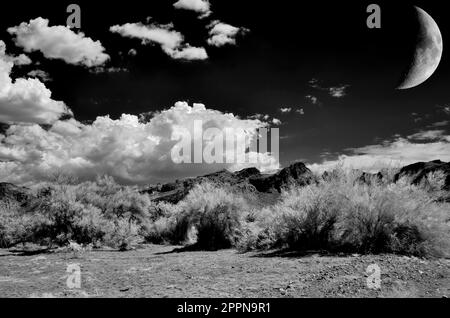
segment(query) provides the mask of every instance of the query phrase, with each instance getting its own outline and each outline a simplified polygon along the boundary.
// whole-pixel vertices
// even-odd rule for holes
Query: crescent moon
[[[419,24],[420,26],[415,51],[411,64],[401,79],[397,89],[408,89],[419,85],[426,81],[436,70],[441,60],[443,49],[443,45],[442,36],[438,26],[431,16],[419,7],[415,7]]]

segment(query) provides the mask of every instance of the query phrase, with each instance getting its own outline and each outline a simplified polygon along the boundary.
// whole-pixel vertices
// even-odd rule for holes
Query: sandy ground
[[[313,253],[306,255],[296,255],[285,253],[248,253],[242,254],[234,250],[226,250],[210,252],[184,251],[172,246],[146,245],[136,250],[124,252],[108,250],[96,250],[76,255],[64,252],[52,253],[21,253],[20,251],[0,250],[0,297],[217,297],[409,297],[445,297],[450,295],[450,260],[424,260],[416,258],[389,255],[367,256],[325,256]],[[367,279],[374,275],[366,272],[370,264],[376,264],[380,270],[381,286],[377,290],[368,288]],[[69,264],[77,264],[81,270],[81,288],[69,288],[66,281],[75,282],[73,274],[67,272]]]

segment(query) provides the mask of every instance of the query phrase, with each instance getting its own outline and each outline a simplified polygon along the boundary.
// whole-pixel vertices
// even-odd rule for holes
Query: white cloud
[[[109,55],[104,52],[105,50],[100,41],[94,41],[90,38],[85,36],[82,32],[76,33],[66,26],[49,26],[49,20],[40,17],[32,20],[28,23],[24,22],[17,26],[8,28],[8,32],[14,36],[14,40],[17,46],[22,47],[27,52],[40,51],[47,58],[64,60],[67,64],[83,65],[87,67],[93,67],[102,65],[109,59]]]
[[[32,61],[27,55],[23,54],[16,56],[7,55],[6,52],[6,46],[4,42],[0,40],[0,55],[3,60],[9,62],[13,62],[13,64],[19,66],[28,65],[32,63]]]
[[[194,60],[204,60],[208,58],[208,57],[207,53],[205,49],[201,47],[193,47],[188,45],[181,48],[178,48],[174,50],[169,50],[165,52],[170,56],[175,59]]]
[[[320,90],[327,91],[332,97],[337,98],[341,98],[346,96],[347,94],[346,89],[351,86],[349,85],[342,85],[329,87],[325,87],[319,84],[321,82],[317,79],[314,78],[309,81],[309,85],[313,88]]]
[[[24,65],[28,65],[32,63],[32,61],[28,56],[24,54],[20,54],[19,56],[13,58],[13,60],[14,64],[20,66]]]
[[[283,113],[290,113],[292,110],[292,108],[280,108],[280,111]]]
[[[438,106],[442,112],[443,112],[448,115],[450,115],[450,106],[445,105],[443,106]]]
[[[306,95],[305,98],[309,100],[313,105],[315,105],[319,104],[318,98],[314,96],[310,95]]]
[[[268,114],[263,114],[257,113],[255,114],[247,117],[250,119],[254,119],[267,121],[270,117]]]
[[[121,67],[111,67],[104,69],[105,72],[110,73],[125,73],[129,71],[127,68]]]
[[[128,51],[128,55],[132,56],[136,56],[137,55],[137,51],[135,49],[131,49]]]
[[[437,122],[431,125],[431,127],[443,127],[447,126],[450,127],[450,121],[439,121],[441,122]]]
[[[33,70],[27,73],[27,75],[31,77],[40,79],[41,81],[46,82],[51,81],[51,79],[50,75],[46,72],[42,70],[38,69],[34,70]]]
[[[110,27],[110,32],[117,33],[125,37],[137,38],[142,40],[142,44],[155,43],[159,44],[163,47],[172,48],[180,47],[184,39],[183,35],[173,29],[173,24],[167,24],[163,25],[154,23],[149,25],[145,25],[141,23],[128,23],[121,25],[117,25]]]
[[[408,139],[424,141],[422,140],[432,140],[441,139],[445,132],[444,130],[427,130],[425,131],[421,131],[407,137]]]
[[[209,37],[207,41],[209,45],[220,47],[226,45],[236,45],[236,38],[238,34],[243,34],[249,31],[248,29],[236,27],[229,24],[224,23],[217,20],[215,20],[208,26],[209,30]]]
[[[336,98],[340,98],[345,97],[347,93],[346,92],[347,87],[348,89],[348,85],[341,85],[343,86],[332,87],[328,88],[328,90],[331,96]]]
[[[398,136],[391,141],[385,141],[380,144],[371,145],[359,148],[350,149],[353,154],[347,155],[342,155],[336,160],[326,160],[322,163],[309,165],[310,169],[321,172],[335,168],[338,164],[346,168],[361,169],[367,171],[374,172],[379,171],[383,168],[387,168],[391,167],[395,168],[400,167],[417,162],[426,162],[438,159],[446,162],[450,161],[450,135],[445,135],[443,131],[424,131],[417,134],[411,135],[406,138]]]
[[[305,113],[303,108],[300,108],[296,110],[296,114],[297,113],[301,115],[304,115]]]
[[[77,175],[82,179],[93,179],[97,174],[105,173],[114,176],[118,181],[126,183],[148,183],[169,181],[178,178],[201,175],[225,168],[233,170],[246,166],[241,164],[175,164],[171,158],[172,148],[179,142],[175,136],[187,130],[193,135],[194,121],[202,120],[204,129],[215,128],[222,132],[227,128],[240,131],[250,138],[256,136],[258,128],[264,127],[266,124],[258,120],[241,119],[233,114],[207,109],[202,103],[191,106],[184,102],[179,102],[169,109],[157,112],[146,122],[139,121],[138,116],[123,114],[120,119],[114,120],[107,117],[99,117],[90,125],[83,124],[73,119],[66,121],[57,121],[48,131],[37,125],[14,125],[9,128],[4,136],[0,136],[0,180],[16,183],[23,183],[45,179],[51,171],[60,170]],[[278,169],[278,164],[269,154],[259,154],[261,161],[257,167],[264,171]],[[203,149],[215,141],[196,138],[203,144]]]
[[[155,23],[149,25],[145,25],[141,23],[127,23],[123,25],[117,25],[110,27],[110,32],[117,33],[124,37],[135,38],[141,39],[143,44],[155,43],[159,45],[165,53],[174,59],[197,60],[203,60],[208,58],[206,50],[201,47],[193,47],[184,42],[184,36],[173,28],[173,24],[167,24],[163,25]]]
[[[278,118],[273,118],[272,120],[272,124],[277,125],[281,125],[282,124],[281,120],[277,119]]]
[[[211,11],[211,6],[209,1],[207,0],[180,0],[173,4],[173,6],[177,9],[181,9],[193,11],[201,14],[201,18],[209,16],[212,12]]]
[[[7,123],[13,123],[22,122],[27,123],[50,124],[56,121],[64,114],[72,114],[63,102],[51,99],[51,92],[39,79],[30,79],[18,78],[13,81],[10,75],[14,65],[12,58],[5,54],[5,43],[0,40],[0,122]]]

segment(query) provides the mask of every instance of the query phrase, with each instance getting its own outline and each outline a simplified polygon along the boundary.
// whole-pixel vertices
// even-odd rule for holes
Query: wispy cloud
[[[318,98],[316,96],[310,95],[306,95],[305,98],[307,99],[314,105],[320,104]]]
[[[288,107],[284,108],[281,108],[279,109],[281,113],[290,113],[292,110],[292,108]]]
[[[343,86],[332,87],[328,88],[328,90],[331,96],[337,98],[341,98],[347,95],[346,90],[349,86],[350,85],[341,85]]]
[[[295,111],[295,112],[301,115],[304,115],[305,113],[303,108],[300,108]]]
[[[392,140],[385,140],[380,143],[357,148],[348,149],[349,155],[343,154],[338,156],[338,158],[333,160],[325,160],[321,163],[308,165],[310,168],[317,171],[323,171],[332,169],[339,164],[347,168],[360,169],[368,171],[377,171],[387,167],[400,167],[409,164],[421,161],[430,161],[438,159],[445,161],[450,161],[450,135],[446,134],[443,130],[424,130],[406,137],[394,136]]]
[[[433,127],[443,127],[447,126],[450,127],[450,121],[442,121],[434,123],[430,126]]]
[[[38,69],[34,70],[33,70],[27,73],[27,75],[34,78],[38,78],[43,82],[48,82],[52,80],[49,74],[46,72],[42,70]]]
[[[326,91],[330,94],[329,95],[335,98],[341,98],[346,96],[347,94],[347,90],[350,86],[351,85],[343,84],[335,86],[328,86],[328,87],[321,85],[319,80],[314,78],[309,81],[310,88],[311,87],[320,90]]]
[[[121,25],[115,25],[110,27],[111,32],[120,34],[124,37],[135,38],[142,40],[142,44],[158,44],[165,53],[173,59],[194,60],[204,60],[208,58],[206,50],[202,47],[194,47],[185,42],[184,37],[181,33],[175,30],[173,24],[162,24],[152,23],[148,25],[145,25],[141,23],[128,23]]]

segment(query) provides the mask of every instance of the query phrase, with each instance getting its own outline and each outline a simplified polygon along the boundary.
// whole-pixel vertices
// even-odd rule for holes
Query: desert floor
[[[77,255],[65,252],[39,253],[17,250],[0,250],[0,297],[234,297],[238,298],[243,297],[446,297],[450,295],[450,259],[426,260],[410,257],[388,255],[366,256],[354,255],[342,256],[313,254],[301,255],[276,252],[260,254],[256,253],[240,253],[235,250],[224,250],[211,252],[197,251],[188,251],[172,246],[146,245],[132,251],[122,252],[111,250],[95,250]],[[377,290],[368,288],[367,279],[372,274],[365,272],[370,264],[376,264],[381,270],[381,288]],[[67,270],[69,264],[78,264],[81,270],[81,288],[68,288],[67,281],[74,278]]]

